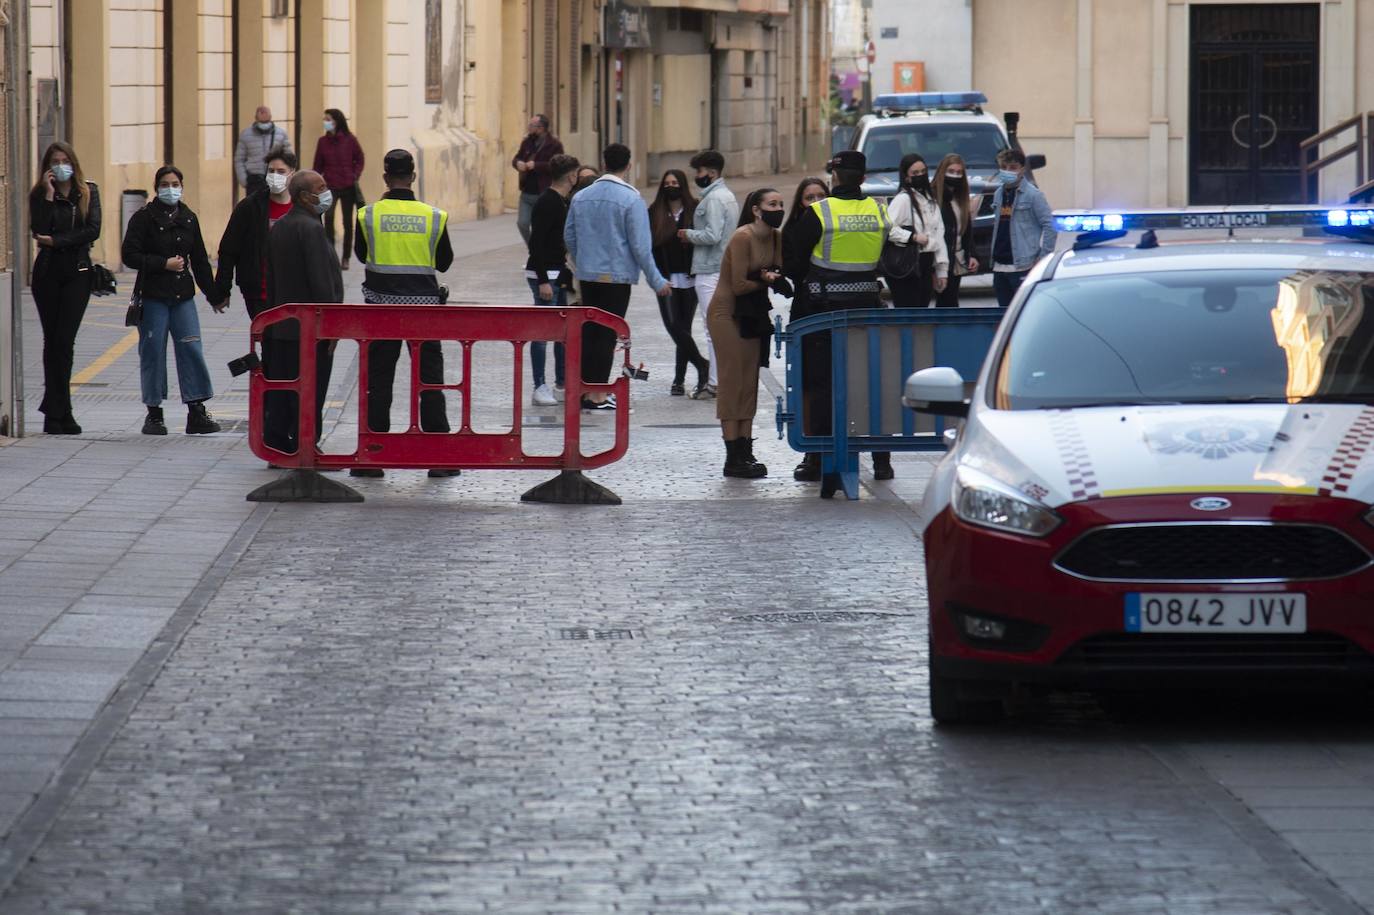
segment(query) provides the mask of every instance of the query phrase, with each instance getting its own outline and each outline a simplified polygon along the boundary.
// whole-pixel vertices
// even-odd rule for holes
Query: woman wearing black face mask
[[[940,206],[950,267],[948,283],[943,291],[937,296],[936,305],[940,307],[958,307],[960,285],[963,276],[976,273],[979,268],[979,261],[973,256],[972,237],[974,206],[970,198],[966,164],[960,155],[951,153],[944,157],[937,168],[933,186],[935,200]]]
[[[685,371],[689,363],[697,370],[699,384],[706,384],[709,364],[701,354],[692,336],[692,326],[699,302],[691,274],[692,246],[679,238],[678,231],[691,226],[691,218],[697,202],[688,188],[685,173],[672,168],[664,173],[655,199],[649,208],[654,260],[660,272],[669,279],[671,290],[668,296],[658,298],[662,321],[676,347],[675,372],[670,392],[672,396],[685,396]]]
[[[721,263],[720,281],[708,307],[707,321],[714,344],[718,373],[716,412],[721,424],[727,454],[723,472],[725,476],[754,479],[768,475],[766,467],[754,459],[751,436],[753,419],[756,414],[760,364],[766,364],[765,354],[771,330],[768,294],[769,288],[787,297],[793,293],[782,273],[781,227],[785,212],[782,195],[772,188],[753,190],[742,207],[739,227],[730,238]]]
[[[913,153],[903,157],[899,166],[902,191],[891,200],[888,210],[892,225],[888,238],[897,245],[917,245],[921,251],[919,276],[907,278],[886,278],[893,295],[894,307],[901,308],[929,306],[933,294],[945,290],[949,268],[949,260],[945,245],[943,223],[939,208],[931,194],[926,163],[920,155]]]

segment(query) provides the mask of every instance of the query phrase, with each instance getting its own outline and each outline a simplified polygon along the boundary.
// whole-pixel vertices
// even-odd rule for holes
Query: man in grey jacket
[[[739,203],[724,181],[722,175],[725,163],[723,155],[716,150],[705,150],[694,156],[689,165],[696,170],[696,183],[704,192],[693,214],[691,228],[679,230],[679,237],[693,245],[692,270],[697,296],[704,316],[718,283],[723,256],[738,223],[740,212]],[[698,385],[691,397],[695,399],[713,399],[716,395],[717,372],[715,355],[709,329],[705,329],[706,356],[710,363],[709,378],[706,383]]]
[[[991,245],[994,288],[999,307],[1007,308],[1034,263],[1055,250],[1057,235],[1053,224],[1052,211],[1044,195],[1035,184],[1024,179],[1026,157],[1020,150],[1004,149],[997,156],[999,171],[994,181],[1000,182],[993,196],[993,212],[998,216],[993,226]]]
[[[266,187],[266,162],[268,153],[278,149],[287,152],[293,152],[286,130],[273,123],[271,110],[266,106],[259,106],[256,111],[254,123],[240,134],[236,145],[234,161],[237,181],[247,196]]]

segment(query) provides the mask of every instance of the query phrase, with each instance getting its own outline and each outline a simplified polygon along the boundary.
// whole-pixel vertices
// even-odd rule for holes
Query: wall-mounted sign
[[[882,27],[880,30],[880,37],[883,39],[895,39],[899,37],[899,28],[894,26],[892,27]]]
[[[605,46],[609,48],[650,48],[650,38],[648,16],[641,7],[623,2],[623,0],[607,0],[605,7]]]
[[[924,67],[923,61],[894,62],[893,67],[893,92],[919,92],[925,90]]]

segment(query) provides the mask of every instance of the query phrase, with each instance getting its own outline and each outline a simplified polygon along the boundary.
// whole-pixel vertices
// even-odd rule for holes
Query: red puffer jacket
[[[349,134],[326,134],[318,140],[312,168],[323,176],[330,189],[338,190],[352,187],[362,174],[364,166],[364,155],[355,135]]]

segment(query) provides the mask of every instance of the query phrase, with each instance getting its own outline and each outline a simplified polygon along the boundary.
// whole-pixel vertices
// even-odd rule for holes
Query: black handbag
[[[879,272],[888,279],[901,280],[912,280],[920,278],[922,265],[920,247],[914,243],[915,225],[913,220],[909,226],[913,238],[906,244],[898,244],[888,239],[884,241],[879,263]],[[918,215],[920,211],[913,191],[906,191],[911,199],[913,216]],[[923,229],[925,220],[921,216]]]
[[[141,270],[135,282],[134,288],[130,297],[130,301],[125,314],[124,323],[125,327],[138,327],[141,323],[143,309],[141,291]]]
[[[90,268],[91,278],[91,294],[96,297],[115,294],[117,290],[117,282],[115,276],[108,268],[101,264],[93,263]]]

